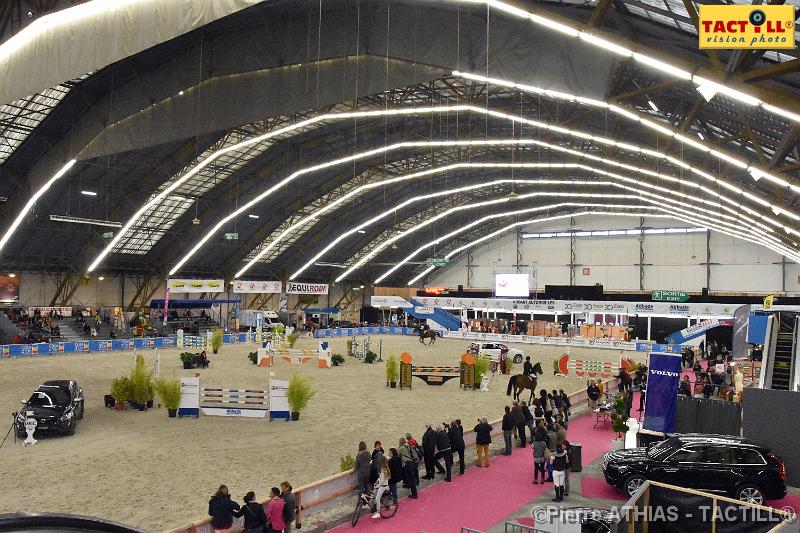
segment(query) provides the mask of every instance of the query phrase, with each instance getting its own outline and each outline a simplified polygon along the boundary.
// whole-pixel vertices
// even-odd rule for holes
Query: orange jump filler
[[[789,49],[795,47],[794,28],[794,5],[718,5],[700,4],[698,25],[699,49]]]

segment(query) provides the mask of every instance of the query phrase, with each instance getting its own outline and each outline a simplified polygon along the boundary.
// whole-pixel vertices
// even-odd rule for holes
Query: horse
[[[529,389],[531,392],[531,396],[528,402],[530,405],[537,386],[537,374],[539,375],[544,374],[539,361],[533,367],[533,376],[522,374],[515,375],[510,377],[507,389],[507,395],[511,397],[513,387],[513,399],[518,401],[521,394],[525,389]]]
[[[430,339],[429,345],[434,344],[438,334],[436,331],[430,330],[424,331],[418,327],[417,329],[419,336],[419,342],[425,345],[424,339]]]

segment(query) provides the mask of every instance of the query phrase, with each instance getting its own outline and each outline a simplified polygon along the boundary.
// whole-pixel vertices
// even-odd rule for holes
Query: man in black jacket
[[[589,380],[587,388],[587,392],[589,407],[592,410],[596,409],[598,400],[600,396],[600,391],[599,387],[594,383],[596,382]]]
[[[526,358],[523,367],[523,374],[528,376],[533,374],[533,366],[530,360],[530,356],[526,356]]]
[[[512,438],[513,430],[515,426],[514,417],[509,406],[505,406],[505,413],[502,419],[502,426],[505,448],[503,455],[512,455]]]
[[[491,443],[491,438],[492,426],[488,423],[486,418],[478,419],[478,423],[473,430],[476,434],[477,467],[486,467],[490,466],[489,461],[489,446]]]
[[[434,457],[436,450],[436,433],[429,422],[426,426],[426,430],[422,438],[422,443],[426,473],[423,479],[430,480],[434,478],[434,466],[436,466],[439,473],[443,473],[445,471],[438,462],[435,462]]]
[[[457,453],[459,457],[459,474],[463,475],[465,470],[464,457],[465,444],[463,438],[463,428],[460,419],[453,420],[448,431],[448,435],[453,453]]]
[[[441,426],[437,428],[436,435],[436,449],[438,450],[434,457],[435,465],[440,474],[442,469],[439,459],[444,457],[446,473],[444,481],[451,482],[451,471],[453,460],[451,444],[447,431],[448,425],[444,423],[444,427]]]

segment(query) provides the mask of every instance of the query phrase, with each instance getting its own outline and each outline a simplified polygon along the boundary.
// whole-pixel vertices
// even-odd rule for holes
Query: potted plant
[[[399,376],[398,361],[397,357],[391,353],[387,359],[386,366],[386,375],[387,383],[390,388],[396,388],[398,376]]]
[[[182,362],[184,369],[192,369],[194,362],[194,355],[190,352],[184,352],[179,355]]]
[[[170,418],[176,417],[178,408],[180,404],[181,394],[181,387],[179,379],[173,377],[171,378],[160,378],[155,381],[155,388],[161,403],[167,410]]]
[[[312,377],[306,376],[305,377],[295,373],[290,380],[287,388],[286,395],[291,411],[291,420],[295,421],[299,420],[300,412],[306,408],[309,402],[314,397],[315,392],[311,384]]]
[[[624,448],[624,435],[628,428],[626,422],[628,418],[626,411],[626,399],[624,395],[620,395],[615,399],[613,406],[613,411],[610,416],[612,421],[612,429],[616,434],[616,438],[612,440],[612,447],[615,451]]]
[[[255,352],[250,352],[248,353],[248,357],[252,364],[254,364],[254,365],[258,363],[258,353],[257,351]]]
[[[484,356],[480,356],[475,358],[475,380],[474,389],[479,390],[481,386],[481,382],[483,377],[489,369],[490,363],[490,359]]]
[[[340,354],[333,354],[331,357],[331,361],[333,366],[339,366],[344,364],[345,360],[344,356]]]
[[[113,379],[111,385],[111,395],[115,401],[115,409],[119,411],[124,409],[125,402],[130,399],[130,380],[126,375],[118,378]]]
[[[217,354],[222,344],[223,338],[223,330],[220,328],[215,328],[212,333],[211,340],[211,347],[214,354]]]
[[[364,359],[364,363],[366,363],[370,364],[374,363],[377,358],[377,354],[371,351],[369,351],[365,354]]]
[[[294,348],[295,343],[296,343],[300,336],[298,332],[294,332],[287,336],[287,341],[289,345],[289,348]]]
[[[132,370],[129,378],[130,382],[130,399],[140,411],[144,410],[148,401],[152,399],[152,387],[151,383],[152,377],[152,371],[148,369],[142,355],[137,355],[135,364]]]

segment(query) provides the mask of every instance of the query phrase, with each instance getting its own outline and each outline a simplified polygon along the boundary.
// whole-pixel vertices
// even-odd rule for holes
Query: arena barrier
[[[458,338],[468,340],[502,342],[541,345],[568,346],[629,351],[648,352],[680,353],[684,346],[677,344],[659,344],[641,341],[627,341],[599,338],[569,337],[555,337],[471,332],[464,331],[444,331],[443,336],[447,338]]]
[[[297,528],[301,529],[303,511],[308,511],[316,508],[320,508],[336,499],[349,494],[354,494],[357,486],[357,477],[351,470],[333,475],[312,483],[292,488],[296,501],[295,523]],[[197,521],[169,530],[163,533],[213,533],[209,517],[205,517]],[[591,413],[586,407],[588,398],[586,390],[582,390],[568,395],[571,404],[572,418]],[[465,430],[463,437],[466,449],[475,446],[476,436],[475,431]],[[489,422],[492,427],[492,437],[502,434],[502,418]],[[604,391],[618,389],[619,379],[612,379],[604,382]],[[234,519],[232,532],[242,530],[243,519]],[[266,511],[268,500],[258,500]]]
[[[344,337],[348,337],[368,335],[387,334],[394,335],[416,335],[414,328],[394,326],[372,326],[368,327],[348,328],[335,328],[317,329],[315,336],[319,338]]]
[[[281,357],[286,363],[293,364],[305,364],[316,358],[318,368],[331,368],[332,364],[329,341],[320,341],[319,346],[317,350],[302,349],[282,348],[273,349],[270,343],[262,343],[262,349],[259,349],[259,365],[264,366],[273,366],[275,357]]]
[[[474,357],[470,354],[463,354],[460,366],[413,366],[411,360],[410,354],[406,353],[401,355],[399,389],[407,388],[412,389],[412,378],[417,377],[429,385],[442,385],[451,379],[459,377],[460,387],[466,390],[474,389],[475,381],[475,374]]]
[[[246,389],[214,388],[201,388],[200,395],[200,407],[203,415],[218,416],[260,418],[265,418],[269,412],[269,390]]]
[[[616,364],[609,362],[595,360],[575,359],[571,359],[569,354],[563,354],[556,363],[554,361],[554,375],[566,377],[587,378],[601,378],[608,379],[615,375],[618,369],[622,364],[621,360]]]

